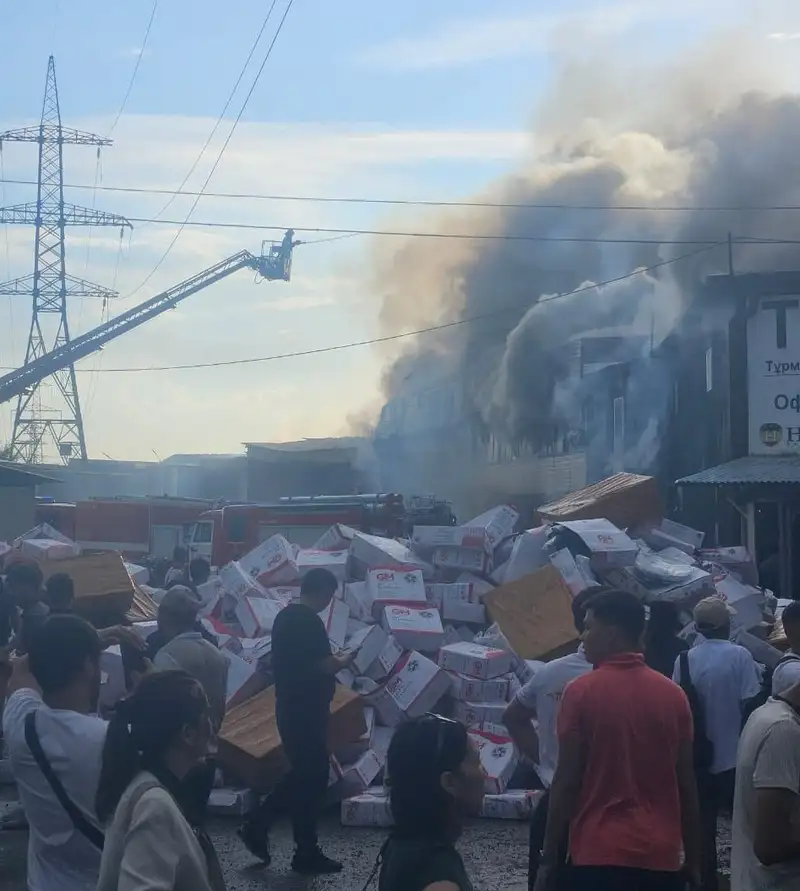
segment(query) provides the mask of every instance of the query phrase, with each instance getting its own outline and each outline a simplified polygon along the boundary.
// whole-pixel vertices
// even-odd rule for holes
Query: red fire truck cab
[[[347,496],[307,496],[283,498],[275,504],[235,504],[208,511],[201,515],[193,530],[190,547],[192,555],[206,558],[217,568],[239,558],[273,535],[282,534],[290,541],[302,547],[311,547],[330,526],[339,523],[367,533],[392,537],[408,534],[413,525],[456,525],[449,503],[430,497],[413,497],[407,505],[401,494],[376,494]]]

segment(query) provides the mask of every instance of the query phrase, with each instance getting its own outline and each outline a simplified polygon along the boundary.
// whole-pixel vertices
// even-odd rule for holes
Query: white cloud
[[[767,35],[769,39],[779,41],[794,41],[800,39],[800,32],[774,32]]]

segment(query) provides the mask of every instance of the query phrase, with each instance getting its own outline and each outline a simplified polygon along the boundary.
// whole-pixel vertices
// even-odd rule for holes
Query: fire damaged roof
[[[676,481],[677,485],[742,486],[747,485],[800,485],[800,456],[747,456],[701,471]]]

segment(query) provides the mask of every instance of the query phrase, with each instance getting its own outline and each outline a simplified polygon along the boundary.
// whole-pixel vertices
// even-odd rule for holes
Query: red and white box
[[[544,791],[516,790],[507,790],[502,793],[485,795],[480,815],[485,818],[526,821],[530,821],[544,794]]]
[[[500,677],[509,673],[512,669],[515,660],[514,653],[505,650],[492,648],[478,644],[465,642],[452,644],[442,647],[439,656],[439,665],[446,670],[486,680]]]
[[[274,622],[279,612],[284,608],[286,604],[267,598],[243,597],[236,606],[236,617],[245,635],[250,638],[259,638],[271,634]]]
[[[347,626],[349,618],[349,611],[345,603],[337,598],[333,598],[327,609],[319,614],[325,626],[328,637],[331,643],[337,649],[344,649],[347,635]]]
[[[512,534],[519,519],[519,513],[512,507],[508,505],[500,505],[483,513],[467,522],[465,526],[469,528],[480,527],[485,529],[492,550],[504,539]]]
[[[426,584],[426,594],[429,602],[440,610],[443,620],[447,621],[462,622],[473,624],[485,624],[485,609],[474,587],[468,583],[454,583],[450,584]]]
[[[480,573],[487,573],[491,567],[491,556],[484,551],[453,547],[439,547],[434,551],[432,561],[434,566],[440,569],[461,570]]]
[[[381,682],[392,672],[397,664],[403,656],[403,650],[393,635],[389,634],[385,644],[375,661],[368,667],[364,674],[368,678],[376,682]]]
[[[471,730],[469,735],[477,747],[481,763],[485,773],[485,790],[487,794],[498,794],[504,792],[519,762],[519,756],[513,743],[510,739],[480,731]]]
[[[228,564],[221,569],[218,577],[226,593],[237,600],[246,596],[266,596],[266,590],[242,568],[238,562],[233,562]]]
[[[383,624],[384,629],[395,638],[398,644],[405,650],[418,650],[422,652],[436,652],[442,645],[444,638],[444,630],[438,610],[428,606],[422,609],[399,605],[390,605],[385,608]]]
[[[478,550],[490,553],[493,547],[491,543],[485,527],[479,526],[415,526],[412,535],[412,542],[415,547],[433,550],[440,547],[451,547]]]
[[[508,676],[485,680],[457,673],[449,672],[452,682],[452,694],[455,699],[462,701],[475,703],[507,701],[509,680]]]
[[[407,546],[396,540],[357,532],[351,542],[350,551],[351,556],[365,566],[369,568],[387,567],[397,569],[408,567],[429,573],[431,568],[412,551]]]
[[[321,568],[330,571],[340,583],[344,581],[349,553],[347,549],[332,551],[317,549],[302,549],[297,553],[296,561],[299,579],[304,577],[306,573],[315,568]]]
[[[265,587],[279,585],[298,580],[298,570],[295,547],[285,538],[278,534],[272,536],[239,560],[242,570]]]
[[[343,524],[334,524],[314,543],[313,548],[316,550],[328,550],[332,551],[345,550],[349,549],[351,543],[356,533],[356,530]]]
[[[347,797],[358,794],[372,785],[383,769],[384,763],[381,757],[374,750],[367,750],[355,763],[343,767],[341,789]]]
[[[411,652],[399,662],[392,677],[382,686],[364,697],[368,704],[373,706],[383,724],[391,727],[411,718],[419,717],[431,711],[450,688],[450,677],[432,661],[418,652]]]
[[[407,569],[378,568],[370,570],[367,574],[366,585],[367,593],[372,602],[372,614],[377,619],[381,614],[384,607],[396,604],[426,606],[427,602],[426,589],[421,570]]]
[[[371,827],[388,828],[393,825],[393,820],[388,792],[384,787],[371,788],[358,795],[343,800],[341,804],[341,821],[343,826],[350,827]]]

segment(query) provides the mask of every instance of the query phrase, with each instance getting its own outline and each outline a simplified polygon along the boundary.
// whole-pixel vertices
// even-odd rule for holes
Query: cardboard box
[[[347,562],[349,558],[349,550],[345,549],[333,551],[317,549],[301,549],[297,554],[296,561],[298,572],[298,578],[302,578],[310,569],[321,568],[330,571],[340,583],[344,581],[346,573]]]
[[[397,664],[403,656],[403,650],[393,635],[389,634],[385,644],[375,661],[369,666],[365,673],[366,677],[377,682],[383,681],[394,669]]]
[[[256,793],[249,789],[216,788],[211,791],[208,802],[208,810],[212,815],[217,816],[243,817],[257,806],[258,800]]]
[[[200,598],[203,611],[211,611],[215,607],[226,590],[221,578],[218,574],[209,578],[208,581],[197,586],[197,593]]]
[[[440,547],[447,547],[471,549],[491,553],[493,546],[485,526],[415,526],[412,535],[412,542],[415,548],[434,550]]]
[[[374,706],[378,716],[385,725],[394,726],[410,718],[418,717],[432,710],[444,694],[448,692],[450,687],[450,677],[433,662],[418,652],[411,652],[399,662],[392,677],[382,687],[365,697],[367,704]]]
[[[539,507],[537,513],[543,521],[557,523],[573,520],[606,519],[621,529],[659,522],[663,514],[663,506],[656,478],[627,473],[619,473],[602,481],[567,495],[557,501]]]
[[[733,611],[731,626],[733,630],[741,629],[748,631],[760,625],[763,620],[763,597],[760,591],[744,584],[729,574],[720,579],[715,579],[714,583],[717,595],[723,599]]]
[[[124,561],[125,568],[135,585],[148,585],[150,573],[146,567]]]
[[[256,666],[232,652],[231,649],[225,649],[219,650],[228,662],[228,672],[226,692],[226,700],[229,704],[242,691],[252,678],[256,671]]]
[[[661,553],[640,553],[634,567],[613,568],[604,572],[604,577],[609,584],[634,594],[645,602],[657,600],[665,600],[677,603],[685,603],[689,607],[702,597],[714,594],[713,581],[710,574],[696,566],[673,560],[665,560]]]
[[[122,557],[116,553],[107,552],[99,554],[82,556],[56,560],[41,560],[39,564],[46,582],[55,573],[66,573],[72,578],[75,591],[75,612],[88,619],[107,624],[113,624],[109,619],[121,616],[131,609],[134,599],[134,585],[125,567]]]
[[[432,584],[426,585],[426,594],[430,603],[441,611],[442,618],[446,621],[464,622],[475,624],[485,624],[485,609],[472,585],[468,583],[454,583],[450,584]]]
[[[744,583],[759,588],[759,577],[755,562],[745,546],[733,546],[729,547],[704,549],[698,553],[697,557],[701,562],[713,564],[734,575]],[[712,574],[717,575],[716,569],[711,569]]]
[[[367,790],[363,793],[343,800],[341,804],[341,821],[343,826],[352,827],[371,827],[387,828],[393,826],[393,820],[390,805],[388,791],[381,788]]]
[[[239,565],[245,573],[265,587],[284,584],[298,579],[299,575],[295,547],[280,534],[271,536],[239,560]]]
[[[508,790],[502,793],[485,795],[481,812],[481,816],[488,819],[497,819],[530,821],[536,808],[544,795],[544,791]]]
[[[98,705],[98,709],[101,713],[105,713],[116,705],[122,699],[126,696],[126,686],[121,651],[117,644],[108,648],[101,653],[99,666],[100,670],[101,684]]]
[[[387,644],[389,639],[387,632],[381,626],[373,625],[364,627],[347,636],[344,646],[349,650],[357,650],[357,654],[352,664],[353,668],[358,675],[366,675],[371,666],[375,663]]]
[[[510,557],[505,565],[500,583],[506,583],[514,581],[540,568],[547,562],[548,557],[544,550],[544,545],[547,537],[548,529],[547,525],[525,531],[515,538]]]
[[[284,604],[270,599],[245,596],[238,604],[236,608],[236,616],[246,637],[253,638],[263,637],[270,634],[276,617],[280,611],[284,608]]]
[[[439,547],[434,551],[432,561],[436,568],[446,570],[462,570],[480,573],[487,573],[491,566],[491,556],[484,551],[453,547]]]
[[[550,555],[550,562],[559,572],[567,585],[573,597],[585,590],[589,586],[584,576],[579,570],[575,559],[568,549],[564,548]],[[593,584],[598,585],[597,581]]]
[[[472,730],[469,734],[478,749],[480,760],[486,776],[485,787],[487,794],[496,794],[504,792],[519,762],[519,756],[513,743],[510,739],[479,731]]]
[[[352,540],[356,533],[356,530],[343,524],[334,524],[317,540],[313,546],[314,550],[327,550],[336,551],[349,549]]]
[[[675,547],[688,554],[692,554],[701,547],[706,533],[691,528],[665,518],[658,526],[653,527],[647,536],[648,543],[657,549]]]
[[[369,788],[382,772],[384,765],[383,759],[373,750],[367,750],[355,763],[343,767],[341,785],[340,789],[346,798],[360,793]]]
[[[507,505],[499,505],[479,515],[466,523],[466,527],[484,527],[492,550],[503,540],[512,534],[520,515],[514,508]]]
[[[521,579],[498,588],[486,596],[485,601],[490,618],[495,623],[512,650],[522,659],[542,660],[546,661],[576,650],[578,639],[572,612],[572,595],[560,574],[551,564]]]
[[[344,587],[344,601],[348,606],[351,616],[356,619],[366,623],[373,622],[373,600],[365,581],[347,582]]]
[[[267,791],[287,769],[275,718],[275,693],[272,687],[229,711],[222,726],[219,739],[219,760],[223,767],[247,786],[259,791]],[[361,696],[338,686],[330,709],[329,746],[334,752],[348,743],[357,741],[366,730]]]
[[[349,617],[349,612],[348,608],[344,602],[334,597],[327,609],[319,614],[322,620],[331,643],[336,649],[344,649],[347,633],[347,625]]]
[[[498,586],[472,573],[464,571],[459,574],[456,579],[456,583],[467,583],[471,585],[475,594],[477,594],[479,600],[483,601],[486,595]]]
[[[375,569],[368,572],[366,582],[368,595],[372,601],[372,614],[377,619],[382,615],[384,607],[397,604],[427,606],[426,590],[421,570],[413,570]]]
[[[347,744],[339,749],[334,753],[340,763],[349,765],[357,762],[360,757],[371,748],[372,739],[376,724],[375,710],[370,707],[364,708],[364,717],[366,729],[363,735],[354,743]]]
[[[404,649],[425,652],[435,652],[441,647],[444,637],[444,631],[439,613],[435,608],[427,607],[420,609],[397,605],[390,605],[385,608],[383,624],[384,629],[395,638],[398,644]]]
[[[221,569],[218,577],[225,592],[232,597],[238,600],[245,596],[266,597],[266,589],[247,573],[241,565],[235,561],[228,564]]]
[[[369,568],[390,568],[400,570],[408,568],[430,572],[430,567],[405,545],[395,540],[358,532],[353,537],[350,549],[351,556]]]
[[[55,561],[76,557],[80,550],[77,545],[49,539],[27,539],[22,541],[20,551],[24,557],[38,561],[43,559]]]
[[[635,563],[638,552],[637,544],[625,533],[606,519],[572,521],[559,523],[557,528],[567,529],[580,539],[590,552],[592,568],[601,571],[612,567],[631,566]]]
[[[512,654],[504,650],[487,647],[480,644],[463,642],[442,647],[439,656],[439,665],[446,670],[486,680],[503,676],[510,671],[514,660]]]
[[[466,726],[480,729],[487,725],[494,727],[502,726],[502,719],[508,704],[504,701],[498,702],[471,702],[457,701],[454,710],[454,717]]]

